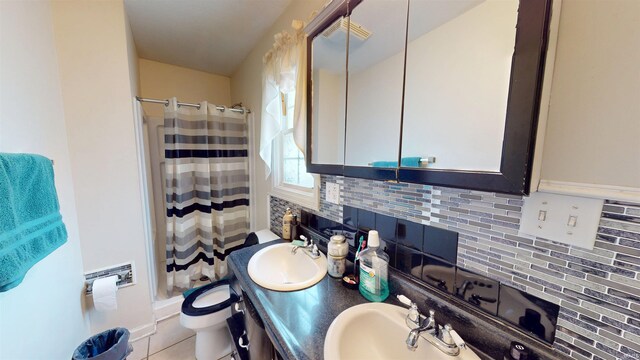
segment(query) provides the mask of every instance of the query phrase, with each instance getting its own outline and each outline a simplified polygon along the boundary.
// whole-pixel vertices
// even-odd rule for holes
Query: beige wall
[[[640,188],[640,72],[638,68],[640,61],[640,1],[563,0],[548,122],[543,153],[542,179],[547,180]]]
[[[198,103],[205,100],[213,104],[228,106],[232,105],[230,98],[230,78],[223,76],[158,62],[139,58],[140,88],[141,96],[146,98],[163,99],[174,97],[183,102]],[[142,103],[145,114],[153,116],[163,116],[163,107],[156,104]]]
[[[139,75],[138,56],[136,46],[130,25],[129,20],[125,12],[125,30],[126,34],[127,54],[129,72],[130,90],[133,95],[140,95],[140,84]]]
[[[153,321],[142,212],[142,204],[134,128],[133,103],[135,72],[129,65],[126,18],[122,1],[77,1],[57,1],[53,3],[54,28],[59,64],[77,206],[84,271],[88,271],[132,261],[135,265],[137,284],[118,290],[118,311],[99,313],[93,310],[89,299],[89,312],[92,333],[120,325],[129,328],[135,337],[153,327]]]
[[[55,181],[62,216],[68,232],[68,239],[66,243],[32,267],[18,286],[6,292],[0,293],[0,359],[69,359],[75,347],[90,335],[88,317],[84,317],[82,292],[84,287],[82,263],[74,189],[65,121],[60,80],[54,40],[51,7],[48,1],[0,1],[0,134],[0,152],[23,152],[41,154],[54,160]]]
[[[293,19],[306,20],[313,11],[319,10],[326,1],[322,0],[293,0],[285,11],[265,34],[238,68],[231,78],[231,102],[243,102],[244,106],[250,108],[255,116],[252,125],[253,135],[253,149],[259,149],[260,125],[262,93],[262,57],[273,46],[273,35],[283,30],[291,31],[291,23]],[[270,179],[265,179],[265,165],[255,150],[250,156],[255,160],[251,173],[256,182],[251,184],[256,195],[255,203],[257,212],[254,216],[254,221],[251,225],[256,229],[267,228],[269,223],[268,214],[268,196],[270,189]]]

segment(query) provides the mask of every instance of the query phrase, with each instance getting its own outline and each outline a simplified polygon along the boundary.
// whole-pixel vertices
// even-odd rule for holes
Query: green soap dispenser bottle
[[[379,233],[375,230],[370,230],[368,236],[368,247],[360,253],[360,274],[359,291],[368,300],[374,302],[382,302],[389,296],[388,277],[388,267],[389,257],[380,247]]]

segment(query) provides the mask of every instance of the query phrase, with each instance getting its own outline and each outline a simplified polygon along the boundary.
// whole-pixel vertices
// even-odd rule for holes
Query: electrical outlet
[[[340,193],[340,189],[339,185],[340,184],[327,182],[326,185],[326,189],[325,200],[330,203],[337,204],[339,204]]]
[[[520,232],[526,234],[587,249],[593,249],[594,243],[604,200],[596,199],[536,192],[524,200],[521,223]]]

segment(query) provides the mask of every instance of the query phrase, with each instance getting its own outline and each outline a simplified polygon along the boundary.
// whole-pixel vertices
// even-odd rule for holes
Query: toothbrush
[[[356,252],[354,260],[357,261],[359,258],[359,254],[361,250],[363,243],[364,238],[362,235],[359,240],[359,244]]]
[[[359,240],[359,244],[354,258],[354,271],[353,269],[354,276],[356,283],[359,282],[359,254],[364,242],[364,236],[361,236]]]

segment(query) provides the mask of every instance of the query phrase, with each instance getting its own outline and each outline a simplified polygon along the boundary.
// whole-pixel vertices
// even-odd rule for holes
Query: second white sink
[[[333,360],[350,359],[400,359],[407,360],[416,359],[445,360],[480,359],[471,349],[464,350],[457,356],[449,356],[439,350],[421,336],[418,341],[418,348],[414,351],[409,350],[405,342],[410,330],[405,323],[407,309],[394,305],[382,303],[368,303],[352,307],[344,311],[334,319],[326,334],[324,348],[324,358]]]
[[[254,282],[263,287],[268,289],[282,291],[291,291],[300,290],[311,286],[323,279],[327,272],[327,260],[325,255],[321,253],[319,258],[313,259],[305,253],[303,249],[298,249],[295,254],[291,253],[292,245],[288,243],[282,243],[270,246],[260,250],[252,256],[248,264],[248,271],[249,275]]]

